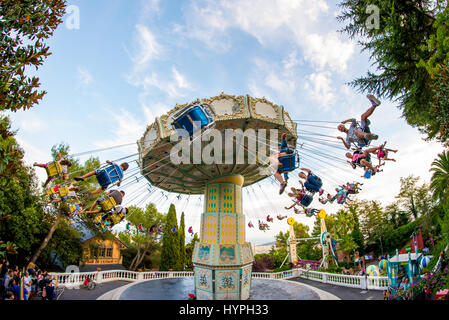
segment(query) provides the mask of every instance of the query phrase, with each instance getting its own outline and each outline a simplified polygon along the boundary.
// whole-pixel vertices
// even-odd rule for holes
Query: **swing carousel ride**
[[[97,171],[74,179],[79,182],[95,174],[102,189],[97,190],[106,194],[99,203],[102,209],[94,219],[103,233],[125,220],[129,205],[138,206],[154,203],[160,212],[166,212],[166,204],[174,203],[183,212],[192,213],[193,226],[200,219],[200,241],[195,244],[192,260],[195,273],[194,280],[196,299],[249,299],[251,290],[251,275],[253,256],[251,245],[246,240],[246,218],[250,229],[255,227],[250,219],[258,219],[260,231],[266,231],[275,221],[274,216],[279,222],[287,217],[285,209],[294,208],[294,213],[319,218],[321,222],[320,244],[323,250],[323,263],[327,264],[327,256],[331,256],[336,264],[335,241],[327,231],[324,220],[326,214],[323,209],[307,208],[319,192],[319,202],[324,205],[336,201],[339,206],[350,201],[349,195],[360,192],[358,180],[362,175],[348,166],[347,149],[339,141],[337,125],[341,121],[307,120],[293,120],[284,108],[264,98],[256,98],[249,96],[236,96],[223,94],[176,106],[147,126],[143,136],[137,143],[138,151],[132,154],[103,164]],[[350,164],[353,169],[364,166],[365,174],[370,157],[362,148],[370,144],[368,140],[364,146],[357,146],[357,155]],[[288,173],[295,177],[289,184],[297,187],[297,171],[304,171],[299,177],[305,180],[302,190],[294,188],[280,196],[273,190],[288,183]],[[51,194],[60,192],[60,202],[70,202],[70,194],[76,195],[77,187],[71,186],[58,186]],[[53,163],[38,165],[46,169],[49,178],[68,172],[72,177],[77,173],[57,165],[58,160],[52,174]],[[114,149],[130,148],[135,142],[112,147],[72,154],[67,158],[73,158]],[[288,219],[290,227],[290,262],[296,261],[296,240],[293,234],[294,218]],[[71,219],[77,222],[77,215],[84,210],[79,203],[71,204]],[[387,160],[385,143],[378,149],[379,170],[381,159]],[[274,199],[274,194],[286,203],[293,200],[293,205],[289,208],[281,206]],[[118,185],[122,191],[122,196],[111,196]],[[151,226],[152,233],[165,232],[158,226]],[[54,205],[49,205],[47,210],[54,215],[57,211]],[[116,199],[123,199],[123,207],[116,203]],[[370,132],[368,127],[360,129],[364,134]],[[189,235],[194,236],[193,228],[189,227]],[[127,160],[118,167],[115,162]],[[306,197],[311,201],[305,204]],[[297,210],[296,205],[305,211]],[[284,183],[280,174],[284,174]]]

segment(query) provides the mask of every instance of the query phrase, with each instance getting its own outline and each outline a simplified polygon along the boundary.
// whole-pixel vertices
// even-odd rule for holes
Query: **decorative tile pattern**
[[[203,242],[208,243],[216,243],[217,222],[217,218],[213,216],[207,216],[204,221],[204,225]]]
[[[235,188],[235,213],[239,214],[242,213],[242,197],[241,192],[242,194],[242,189],[240,186],[236,185]]]
[[[208,187],[207,196],[207,212],[211,212],[215,213],[218,212],[218,186],[216,185],[211,185]]]
[[[234,185],[232,184],[223,184],[222,187],[222,199],[221,212],[226,213],[230,213],[234,212]]]
[[[253,260],[253,255],[250,243],[247,243],[240,245],[241,263],[245,263],[252,262]]]
[[[238,235],[238,243],[240,244],[244,244],[245,242],[245,218],[244,216],[240,216],[239,218]]]
[[[234,217],[230,216],[225,216],[221,218],[220,233],[220,244],[235,244],[236,242],[236,220]]]
[[[236,262],[235,245],[220,245],[219,254],[219,264],[235,264]]]
[[[198,251],[198,261],[205,263],[209,262],[211,254],[211,245],[199,244]]]
[[[217,272],[216,280],[217,288],[218,291],[232,291],[236,290],[237,286],[237,280],[238,282],[237,275],[237,271],[225,271],[221,272]]]
[[[211,270],[196,268],[195,272],[196,284],[197,288],[203,289],[206,290],[210,290],[211,288],[212,283],[211,274]]]

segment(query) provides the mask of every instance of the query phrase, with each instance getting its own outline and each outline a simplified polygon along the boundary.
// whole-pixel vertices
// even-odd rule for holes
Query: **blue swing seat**
[[[300,161],[299,159],[299,155],[297,150],[292,151],[292,149],[289,149],[288,155],[279,157],[278,159],[282,166],[279,170],[279,173],[290,172],[295,170],[300,167],[299,166]]]
[[[176,114],[174,115],[174,119],[172,123],[174,130],[178,131],[183,138],[192,137],[195,132],[202,129],[206,129],[212,127],[215,123],[215,117],[209,105],[205,104],[193,104],[186,107]],[[186,137],[182,129],[187,131],[188,136]]]
[[[97,170],[96,175],[97,180],[100,185],[103,189],[106,189],[109,185],[114,184],[121,181],[124,175],[123,170],[116,164],[114,162],[111,166],[111,163],[104,167]]]

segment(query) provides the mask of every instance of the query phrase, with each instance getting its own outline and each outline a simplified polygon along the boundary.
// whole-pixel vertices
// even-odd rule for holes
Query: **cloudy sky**
[[[360,94],[345,84],[366,72],[370,66],[366,53],[362,54],[356,43],[338,32],[341,27],[335,18],[339,11],[334,1],[318,0],[195,0],[176,1],[142,0],[127,1],[123,0],[72,0],[70,12],[48,43],[53,53],[38,71],[42,86],[48,93],[39,105],[28,111],[11,114],[14,126],[19,131],[17,136],[26,153],[25,160],[29,163],[50,161],[50,147],[60,142],[67,142],[74,153],[132,143],[141,137],[147,125],[176,104],[221,94],[263,96],[279,105],[283,105],[293,118],[326,121],[339,121],[354,117],[359,118],[369,105],[364,94]],[[442,148],[439,144],[425,142],[417,130],[407,125],[393,102],[384,101],[371,118],[373,132],[379,134],[381,142],[388,140],[388,146],[399,149],[396,163],[388,163],[382,173],[365,182],[360,199],[379,200],[386,204],[393,201],[399,189],[399,178],[413,174],[428,182],[430,164]],[[326,190],[333,190],[337,183],[352,180],[362,175],[348,167],[343,170],[344,151],[304,140],[302,163],[320,174],[324,181]],[[282,207],[291,203],[286,195],[278,196],[278,186],[268,179],[262,183],[248,188],[243,192],[245,213],[254,225],[268,214],[289,214]],[[187,225],[199,231],[201,197],[183,197],[179,200],[173,194],[166,199],[158,192],[147,198],[144,180],[128,189],[128,202],[136,195],[143,194],[133,204],[158,201],[159,210],[166,211],[171,200],[175,201],[179,210],[185,210]],[[285,221],[272,224],[269,233],[247,228],[247,240],[259,244],[272,241],[274,235],[287,228]],[[130,146],[94,154],[103,161],[123,157],[137,152],[137,147]],[[326,135],[338,135],[334,129],[303,126],[299,123],[300,129]],[[312,227],[313,219],[295,215],[295,219]],[[333,212],[338,206],[325,206],[327,212]],[[289,187],[297,184],[297,178],[292,176]],[[45,173],[41,170],[38,177],[45,180]],[[75,17],[79,11],[79,29]],[[313,149],[324,158],[312,153]]]

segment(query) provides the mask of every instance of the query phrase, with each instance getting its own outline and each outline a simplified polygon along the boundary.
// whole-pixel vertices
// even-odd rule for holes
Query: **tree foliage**
[[[170,269],[176,269],[179,265],[179,240],[178,233],[171,230],[175,228],[174,230],[178,230],[177,220],[176,215],[176,210],[174,204],[171,204],[167,215],[165,220],[164,231],[162,242],[161,256],[160,269],[162,271],[167,271]]]
[[[0,5],[0,29],[1,33],[0,50],[0,110],[7,110],[16,111],[22,109],[27,110],[42,99],[46,92],[37,90],[40,86],[39,78],[29,75],[30,71],[26,67],[33,67],[37,70],[42,64],[45,58],[51,54],[45,42],[54,32],[57,27],[62,21],[61,17],[65,14],[66,0],[1,0]]]
[[[149,203],[144,210],[143,208],[133,206],[129,207],[129,212],[126,218],[131,227],[129,231],[125,232],[120,232],[118,235],[119,238],[125,245],[131,253],[130,260],[128,267],[131,270],[136,270],[143,265],[142,264],[152,253],[157,252],[159,253],[161,249],[157,235],[150,232],[150,228],[155,225],[161,225],[164,220],[164,216],[157,211],[156,207],[153,203]],[[149,262],[153,265],[150,260]]]
[[[345,0],[340,3],[341,13],[337,19],[346,24],[342,31],[352,38],[358,38],[362,51],[369,51],[374,71],[368,71],[366,76],[354,80],[349,84],[363,92],[369,92],[381,97],[397,101],[404,117],[410,125],[418,127],[422,132],[426,133],[429,139],[437,138],[444,142],[449,138],[445,132],[449,115],[446,111],[436,117],[430,105],[440,106],[439,102],[431,103],[434,96],[434,81],[432,77],[436,65],[447,63],[448,50],[447,39],[447,1],[417,0],[413,1],[393,0]],[[373,6],[379,9],[378,26],[369,23],[373,17]]]

